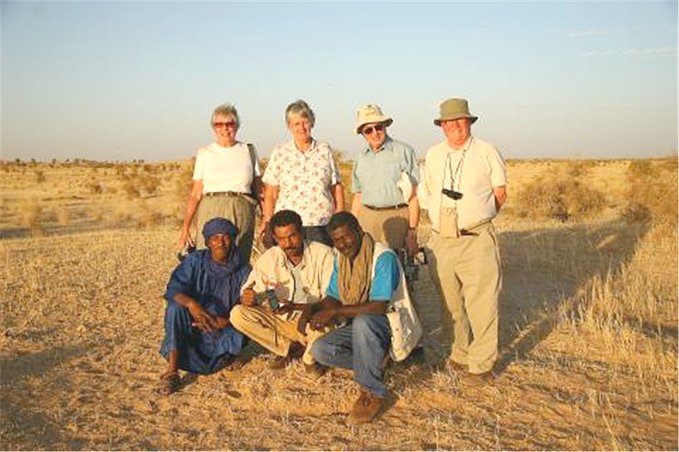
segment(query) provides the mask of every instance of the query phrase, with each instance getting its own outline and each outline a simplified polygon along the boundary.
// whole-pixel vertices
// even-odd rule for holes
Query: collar
[[[465,142],[461,148],[457,149],[452,148],[448,142],[446,140],[447,151],[450,152],[457,152],[461,151],[465,152],[470,150],[469,149],[473,146],[474,140],[474,139],[473,135],[470,135],[469,139]]]
[[[312,152],[316,150],[317,148],[317,141],[313,138],[312,138],[310,146],[308,150],[306,151],[302,151],[298,149],[294,141],[294,139],[289,142],[284,147],[288,150],[297,152],[303,154],[307,154]]]
[[[281,258],[279,262],[279,266],[284,268],[291,269],[296,266],[288,259],[285,253],[281,248],[276,245],[276,247],[279,251]],[[306,267],[309,259],[310,259],[308,251],[309,244],[306,239],[303,242],[303,254],[302,259],[297,266],[302,270]]]
[[[393,141],[389,135],[388,134],[385,140],[385,141],[379,149],[377,150],[376,154],[383,151],[389,151],[393,149]],[[367,154],[371,152],[373,152],[372,148],[368,145],[363,149],[363,154]]]

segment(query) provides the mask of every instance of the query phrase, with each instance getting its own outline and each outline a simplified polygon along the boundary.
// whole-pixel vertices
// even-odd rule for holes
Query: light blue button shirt
[[[361,192],[361,200],[363,204],[376,207],[394,206],[405,203],[403,194],[397,185],[403,171],[409,176],[412,184],[418,184],[420,180],[420,175],[415,153],[412,147],[405,143],[387,137],[383,145],[377,153],[368,146],[361,151],[354,163],[352,173],[352,185],[351,192],[356,193]]]

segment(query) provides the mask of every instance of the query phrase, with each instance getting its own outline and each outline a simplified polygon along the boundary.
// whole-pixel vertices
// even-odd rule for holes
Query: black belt
[[[365,204],[363,206],[371,210],[379,211],[388,210],[393,210],[408,207],[408,204],[403,203],[405,204],[400,204],[392,206],[386,206],[382,207],[372,206]]]
[[[205,193],[205,196],[213,197],[220,196],[234,197],[243,196],[250,196],[250,195],[246,193],[229,191],[224,191],[226,192],[211,192]]]

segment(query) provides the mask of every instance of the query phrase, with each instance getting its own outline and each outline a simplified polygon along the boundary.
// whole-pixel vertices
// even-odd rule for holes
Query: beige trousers
[[[500,257],[493,223],[487,223],[472,230],[475,236],[463,236],[456,238],[444,238],[434,231],[428,243],[428,259],[431,276],[444,301],[443,329],[445,337],[451,341],[451,360],[460,364],[468,365],[470,373],[481,373],[491,370],[498,354],[498,300],[502,283]]]
[[[409,222],[409,211],[408,207],[390,210],[375,210],[362,206],[359,212],[358,219],[361,226],[364,231],[369,233],[375,240],[386,244],[392,249],[400,249],[405,247],[405,241],[408,230]]]
[[[287,356],[292,342],[298,342],[305,346],[305,351],[302,359],[305,364],[311,364],[315,362],[311,353],[311,348],[314,342],[328,331],[312,331],[307,324],[304,335],[296,329],[301,317],[301,311],[295,311],[288,321],[287,315],[275,315],[269,307],[257,306],[250,307],[237,304],[230,313],[230,320],[235,328],[273,353],[280,356]]]
[[[201,200],[196,213],[196,245],[198,249],[207,248],[202,234],[202,230],[205,223],[215,217],[222,217],[232,222],[238,228],[238,234],[236,238],[236,244],[238,245],[243,263],[249,263],[254,236],[255,218],[255,206],[247,201],[243,196],[229,196],[225,195],[211,196],[205,195]]]

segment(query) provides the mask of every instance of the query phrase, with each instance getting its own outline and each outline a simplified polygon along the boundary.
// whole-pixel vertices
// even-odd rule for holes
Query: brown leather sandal
[[[161,383],[159,388],[157,392],[161,395],[169,395],[175,392],[179,389],[181,381],[180,377],[178,372],[169,372],[164,374],[160,376]]]

